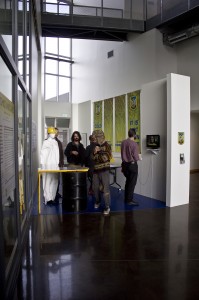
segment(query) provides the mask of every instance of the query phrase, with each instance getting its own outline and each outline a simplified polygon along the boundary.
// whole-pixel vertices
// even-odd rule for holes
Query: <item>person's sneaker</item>
[[[110,211],[110,208],[109,207],[105,209],[103,213],[105,214],[103,215],[109,215]]]
[[[101,203],[95,203],[94,208],[97,209],[99,208],[100,204]]]

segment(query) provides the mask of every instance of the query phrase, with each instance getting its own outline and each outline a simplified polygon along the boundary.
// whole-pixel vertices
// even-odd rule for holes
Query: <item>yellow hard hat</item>
[[[55,134],[56,132],[55,128],[53,127],[48,127],[47,132],[49,134]]]

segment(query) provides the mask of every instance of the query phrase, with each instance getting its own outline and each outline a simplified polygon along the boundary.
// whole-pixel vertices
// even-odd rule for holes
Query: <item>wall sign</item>
[[[184,132],[178,132],[178,144],[183,145],[184,143]]]

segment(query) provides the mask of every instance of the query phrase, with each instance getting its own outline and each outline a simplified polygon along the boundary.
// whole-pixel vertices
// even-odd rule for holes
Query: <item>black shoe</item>
[[[56,195],[56,199],[57,197],[58,199],[63,197],[62,196],[60,193],[57,193]]]
[[[130,200],[132,201],[126,202],[128,206],[129,205],[139,206],[139,203],[134,200]]]
[[[57,205],[58,203],[59,202],[55,200],[51,200],[46,203],[49,205]]]
[[[46,204],[48,205],[52,205],[53,204],[53,200],[50,200],[49,202],[48,200]]]

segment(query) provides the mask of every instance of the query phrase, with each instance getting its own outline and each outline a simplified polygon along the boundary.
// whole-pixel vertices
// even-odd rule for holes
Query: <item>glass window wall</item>
[[[6,45],[9,50],[9,51],[12,56],[12,1],[0,1],[0,20],[1,24],[0,29],[0,33],[5,42]]]
[[[25,185],[24,187],[25,182],[25,178],[24,161],[24,115],[23,94],[21,89],[18,85],[18,156],[19,176],[19,192],[20,212],[21,220],[22,222],[24,215],[25,217],[25,208],[26,210],[25,201]]]
[[[70,100],[71,73],[71,63],[72,65],[71,56],[71,40],[64,38],[45,38],[45,100],[52,102],[69,102]]]
[[[15,167],[14,134],[15,130],[14,125],[14,102],[12,98],[12,75],[7,67],[0,57],[0,100],[0,149],[1,165],[0,163],[1,171],[1,177],[0,181],[1,187],[1,193],[2,199],[0,199],[2,207],[3,217],[3,230],[4,240],[5,258],[5,262],[6,266],[7,266],[11,257],[17,237],[17,225],[16,221],[17,209],[17,201],[16,188]]]

